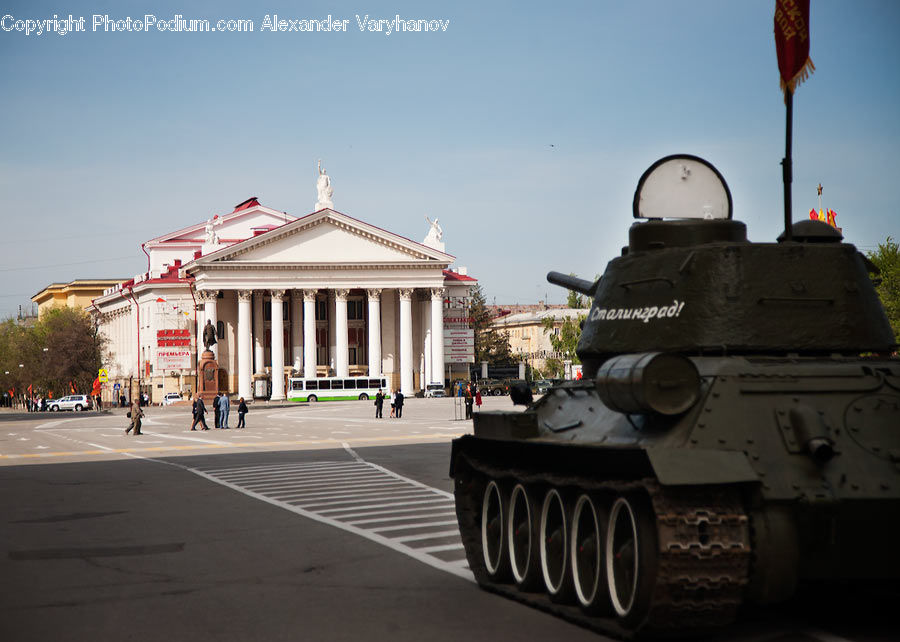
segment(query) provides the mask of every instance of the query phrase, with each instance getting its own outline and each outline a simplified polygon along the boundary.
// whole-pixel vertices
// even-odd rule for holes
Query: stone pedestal
[[[218,364],[212,351],[207,350],[202,353],[199,368],[199,380],[198,391],[205,404],[209,404],[218,392]]]

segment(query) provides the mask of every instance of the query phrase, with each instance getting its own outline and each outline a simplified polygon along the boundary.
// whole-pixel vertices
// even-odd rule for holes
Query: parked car
[[[164,397],[162,401],[162,405],[167,406],[175,403],[182,400],[182,396],[178,393],[171,392],[173,393],[167,393]]]
[[[81,411],[91,410],[93,406],[92,398],[88,395],[76,394],[78,395],[71,395],[58,399],[48,401],[49,411],[60,411],[64,410]]]
[[[445,389],[443,384],[437,382],[427,383],[424,393],[424,397],[429,398],[434,398],[445,397]]]
[[[553,385],[553,381],[549,379],[542,379],[536,380],[532,383],[532,391],[534,394],[541,395],[545,394]]]

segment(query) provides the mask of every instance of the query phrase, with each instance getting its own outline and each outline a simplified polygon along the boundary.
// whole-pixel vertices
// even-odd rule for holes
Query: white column
[[[212,327],[217,330],[217,326],[218,320],[217,311],[218,291],[207,291],[206,295],[205,316],[207,321],[211,322]],[[219,354],[218,349],[218,342],[210,348],[215,358],[218,359]],[[203,332],[201,330],[200,335],[202,341]],[[204,329],[206,325],[206,322],[204,322]]]
[[[283,326],[283,304],[284,290],[271,290],[271,375],[272,387],[271,400],[281,400],[285,399],[284,390],[284,349]]]
[[[347,305],[348,289],[337,289],[335,292],[335,350],[336,376],[341,377],[349,377],[348,331]]]
[[[367,290],[368,300],[368,373],[369,377],[380,377],[382,373],[381,328],[380,298],[382,290],[377,288]]]
[[[399,289],[400,327],[400,361],[401,389],[404,395],[410,396],[414,393],[413,386],[412,337],[412,324],[411,305],[412,289]]]
[[[238,395],[245,399],[252,399],[251,376],[251,310],[252,290],[239,290],[238,294],[237,344],[238,390]]]
[[[256,292],[253,298],[253,338],[254,360],[254,373],[263,373],[265,368],[264,359],[264,326],[263,303],[263,292]]]
[[[196,311],[196,341],[197,367],[199,372],[199,366],[202,354],[205,349],[203,342],[203,332],[206,320],[205,311],[209,304],[208,304],[205,291],[197,291],[196,296],[200,304],[202,304],[204,309]]]
[[[444,352],[443,311],[444,288],[431,288],[431,331],[432,353],[432,369],[431,380],[443,384],[445,371]]]
[[[434,376],[432,371],[433,363],[432,337],[431,324],[431,317],[429,313],[430,305],[430,301],[426,299],[421,302],[419,313],[423,323],[424,334],[423,347],[424,366],[421,384],[421,388],[424,390],[429,382],[437,380]]]
[[[317,362],[316,349],[316,329],[315,314],[316,290],[303,290],[303,326],[304,372],[303,376],[307,378],[315,378],[317,375],[316,366]]]
[[[290,316],[291,320],[292,358],[292,366],[295,371],[300,373],[302,365],[302,321],[302,294],[298,291],[292,289],[290,298],[291,302]]]
[[[334,290],[327,290],[327,316],[328,338],[328,357],[327,361],[333,374],[336,374],[336,308]]]

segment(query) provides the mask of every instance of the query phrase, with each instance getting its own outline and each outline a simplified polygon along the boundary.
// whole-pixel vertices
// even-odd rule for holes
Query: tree
[[[476,364],[485,361],[495,364],[511,364],[516,362],[509,344],[509,333],[499,331],[492,326],[492,319],[480,284],[473,287],[471,291],[472,301],[470,305],[469,312],[471,326],[474,331],[475,353]]]
[[[879,270],[880,274],[874,279],[877,291],[895,336],[900,338],[900,246],[889,236],[883,244],[879,244],[876,251],[867,253],[870,260]]]
[[[569,360],[574,364],[581,363],[575,351],[581,334],[581,323],[586,315],[580,315],[576,318],[568,317],[564,319],[557,329],[557,320],[549,316],[542,321],[545,334],[549,334],[550,343],[554,351],[564,356],[565,360]],[[563,359],[553,358],[546,360],[546,369],[557,376],[561,376],[564,371]]]
[[[104,341],[97,331],[90,317],[80,309],[56,308],[47,312],[33,327],[23,327],[10,320],[0,325],[0,369],[5,392],[14,387],[17,395],[26,392],[30,385],[34,393],[43,395],[52,391],[56,397],[70,393],[71,384],[81,393],[90,393],[94,381],[101,366]]]

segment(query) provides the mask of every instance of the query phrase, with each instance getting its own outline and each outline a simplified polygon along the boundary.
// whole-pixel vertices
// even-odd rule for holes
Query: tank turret
[[[792,596],[802,580],[870,581],[900,579],[900,555],[893,539],[900,520],[900,360],[896,356],[897,343],[868,274],[874,267],[828,223],[803,220],[775,243],[749,243],[744,223],[733,220],[730,190],[718,171],[702,158],[682,154],[661,159],[644,173],[635,192],[632,224],[628,245],[595,282],[550,272],[548,280],[593,298],[577,349],[585,379],[556,385],[522,411],[484,412],[474,415],[474,434],[454,440],[450,473],[455,479],[458,519],[470,567],[483,587],[619,637],[707,628],[732,622],[742,604],[778,602]]]

